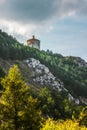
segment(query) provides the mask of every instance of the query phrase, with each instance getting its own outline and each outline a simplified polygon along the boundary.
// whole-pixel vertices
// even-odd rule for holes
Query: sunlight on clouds
[[[76,11],[70,11],[72,12],[67,12],[62,14],[60,18],[61,19],[65,19],[63,18],[74,16],[76,13]]]
[[[48,33],[52,31],[53,29],[54,31],[54,26],[50,25],[48,27],[44,27],[46,28],[46,32],[48,32]]]
[[[0,20],[0,27],[2,27],[2,29],[10,34],[11,34],[15,33],[23,36],[26,35],[26,37],[27,37],[33,33],[37,28],[37,26],[31,24],[27,24],[26,26],[26,24],[24,25],[16,22],[3,20]]]
[[[75,15],[76,12],[74,11],[72,11],[68,13],[68,17],[69,16]]]
[[[42,31],[45,30],[45,34],[47,31],[48,33],[52,31],[54,28],[55,27],[51,25],[51,23],[50,21],[48,25],[48,22],[46,25],[46,23],[42,25],[32,24],[28,23],[30,24],[21,24],[20,22],[10,21],[4,20],[0,20],[0,28],[2,28],[2,30],[8,32],[10,34],[15,36],[15,38],[16,36],[19,41],[21,40],[17,37],[25,38],[23,39],[31,38],[33,34],[34,35],[35,34],[40,37],[40,33],[44,32]]]

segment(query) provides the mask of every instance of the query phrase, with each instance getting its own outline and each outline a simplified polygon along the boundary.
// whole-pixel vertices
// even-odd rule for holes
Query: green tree
[[[87,127],[87,106],[83,108],[79,116],[79,125],[83,125]]]
[[[37,105],[37,100],[32,98],[29,94],[29,86],[23,81],[19,70],[17,66],[15,65],[12,67],[11,67],[9,71],[7,76],[4,78],[2,78],[1,83],[3,87],[3,90],[1,94],[0,103],[0,130],[39,130],[40,126],[41,119],[41,115],[40,111],[36,109]]]
[[[49,88],[48,90],[45,86],[44,89],[43,87],[40,93],[39,92],[39,97],[38,97],[40,102],[39,107],[40,107],[42,111],[45,116],[49,116],[52,117],[54,112],[53,110],[54,110],[55,103],[51,95],[51,92],[49,90]]]
[[[0,65],[0,81],[2,76],[3,78],[5,75],[5,73],[2,67]],[[2,88],[2,86],[0,82],[0,91]]]

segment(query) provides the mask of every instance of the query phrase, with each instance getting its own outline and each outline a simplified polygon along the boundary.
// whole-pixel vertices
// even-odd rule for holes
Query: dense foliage
[[[29,86],[23,81],[19,70],[17,66],[15,65],[9,70],[8,75],[1,79],[1,83],[3,87],[3,90],[1,91],[0,104],[0,130],[39,130],[40,128],[41,123],[42,119],[41,117],[41,113],[37,108],[37,100],[33,98],[29,95]]]
[[[48,117],[50,117],[54,119],[65,119],[70,118],[71,120],[72,116],[73,112],[74,112],[75,117],[78,118],[78,116],[82,108],[82,106],[79,106],[73,102],[68,100],[67,96],[62,94],[63,93],[59,93],[45,87],[43,88],[42,88],[40,92],[35,95],[36,94],[32,94],[34,95],[32,96],[37,98],[39,102],[38,105],[39,109],[41,109],[43,116]]]
[[[44,127],[39,130],[87,130],[87,128],[83,126],[79,126],[79,125],[78,121],[67,120],[65,121],[53,121],[52,119],[48,119],[45,124],[45,125],[42,126]]]
[[[9,70],[7,75],[3,78],[2,77],[0,83],[2,84],[3,88],[0,92],[0,130],[55,130],[53,129],[60,130],[70,130],[68,129],[75,130],[87,130],[86,125],[87,127],[87,107],[84,108],[80,114],[80,115],[75,113],[75,115],[71,112],[72,110],[75,112],[74,109],[76,109],[76,106],[71,106],[76,104],[69,104],[70,102],[64,98],[63,94],[62,96],[50,90],[45,87],[38,93],[40,94],[35,93],[34,91],[30,90],[29,86],[24,82],[21,76],[21,74],[16,64],[9,69]],[[73,120],[69,120],[69,114],[71,117],[71,113],[73,116],[72,117]],[[48,118],[49,116],[52,117],[58,120],[55,120]],[[66,121],[62,120],[60,120],[60,118],[63,119],[67,120]],[[41,118],[43,113],[43,117],[46,119]],[[42,114],[41,115],[41,110],[42,112]],[[59,121],[58,118],[58,116],[59,117]],[[78,108],[78,110],[77,113],[79,110]]]
[[[0,65],[0,77],[4,77],[5,75],[5,73],[2,67]]]
[[[27,59],[31,57],[35,58],[41,61],[41,63],[45,64],[56,77],[60,79],[64,82],[64,86],[75,96],[82,96],[87,97],[87,67],[85,66],[80,66],[75,62],[76,58],[77,57],[63,57],[62,55],[58,54],[54,54],[50,51],[48,49],[45,53],[45,51],[40,51],[36,49],[27,47],[22,44],[19,43],[16,39],[4,32],[0,31],[0,57],[6,59],[17,60],[15,59],[22,60]]]
[[[0,78],[5,76],[5,73],[2,67],[0,65]],[[0,82],[0,91],[2,88],[2,86]]]

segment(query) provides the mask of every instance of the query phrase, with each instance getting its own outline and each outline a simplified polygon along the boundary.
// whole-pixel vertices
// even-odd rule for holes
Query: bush
[[[55,121],[51,119],[48,119],[44,125],[42,126],[44,127],[39,130],[87,130],[87,128],[83,126],[80,127],[78,122],[76,121],[69,120],[63,121]]]

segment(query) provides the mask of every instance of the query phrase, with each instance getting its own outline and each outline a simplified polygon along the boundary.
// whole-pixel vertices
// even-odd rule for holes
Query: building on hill
[[[27,44],[26,42],[27,46],[28,46],[39,49],[40,51],[40,40],[36,39],[34,35],[32,38],[32,39],[27,40]]]

